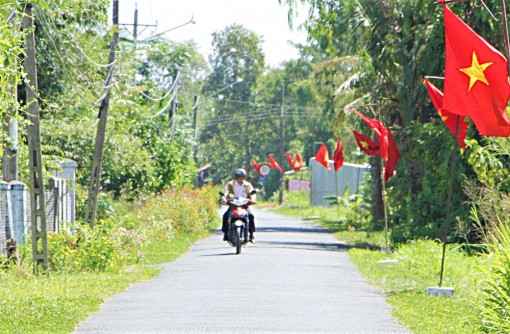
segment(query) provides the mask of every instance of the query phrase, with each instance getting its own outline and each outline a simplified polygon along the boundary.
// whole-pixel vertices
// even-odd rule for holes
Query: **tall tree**
[[[233,170],[240,167],[249,168],[252,154],[250,150],[255,139],[252,133],[256,131],[250,124],[252,109],[248,104],[239,104],[239,101],[252,102],[257,101],[256,88],[264,69],[264,55],[262,50],[260,37],[240,25],[235,24],[213,34],[213,52],[209,59],[212,69],[204,89],[206,95],[215,99],[214,103],[208,105],[214,108],[214,114],[207,117],[207,127],[202,133],[201,140],[202,144],[200,149],[201,157],[200,161],[213,163],[213,178],[215,182],[220,182],[226,177],[230,176]]]
[[[436,187],[431,191],[430,185],[439,180],[448,180],[447,168],[439,169],[431,167],[443,165],[443,158],[449,155],[454,145],[447,133],[438,127],[429,127],[424,124],[436,124],[440,122],[428,100],[420,79],[426,75],[442,75],[444,62],[444,35],[441,8],[429,1],[363,0],[334,1],[318,0],[281,0],[293,7],[298,2],[309,3],[311,9],[306,26],[310,39],[315,40],[322,50],[331,57],[339,57],[347,55],[357,55],[362,59],[357,94],[361,102],[380,102],[382,121],[393,129],[396,140],[402,151],[402,160],[397,167],[397,176],[388,183],[391,203],[398,203],[392,217],[394,222],[401,225],[395,234],[396,238],[404,239],[419,234],[432,236],[444,219],[445,206],[432,198],[446,198],[446,187]],[[455,4],[456,8],[469,16],[468,21],[487,27],[489,16],[481,10],[474,10],[471,4]],[[464,199],[461,191],[457,191],[454,201],[458,216],[467,217],[467,210],[460,205]],[[438,142],[449,143],[438,147],[434,154],[424,154],[422,140],[426,148],[431,150]],[[460,174],[464,169],[459,167],[455,187],[460,190]],[[490,33],[489,41],[499,34]]]

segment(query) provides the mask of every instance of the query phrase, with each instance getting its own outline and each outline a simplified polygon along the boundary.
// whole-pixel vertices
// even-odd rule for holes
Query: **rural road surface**
[[[104,303],[99,311],[77,327],[76,333],[365,333],[408,333],[407,329],[398,325],[382,295],[378,290],[366,284],[344,250],[347,246],[340,243],[327,231],[309,222],[304,222],[259,210],[255,212],[257,224],[256,244],[249,244],[240,255],[235,255],[235,249],[222,242],[222,235],[219,231],[211,237],[199,241],[191,247],[190,251],[175,261],[163,265],[164,269],[157,278],[134,285],[127,290]]]

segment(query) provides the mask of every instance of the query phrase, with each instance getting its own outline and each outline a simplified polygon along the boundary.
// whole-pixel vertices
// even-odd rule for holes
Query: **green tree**
[[[400,241],[418,235],[436,236],[438,226],[444,221],[446,192],[448,181],[448,168],[436,168],[449,163],[447,159],[453,148],[453,142],[443,126],[431,126],[440,123],[429,101],[420,79],[426,75],[442,75],[444,64],[443,26],[441,8],[428,1],[344,1],[340,2],[299,0],[310,4],[311,10],[306,26],[310,39],[314,40],[324,52],[332,58],[353,55],[360,57],[360,77],[355,91],[360,102],[380,102],[382,121],[391,128],[403,155],[397,167],[397,175],[388,182],[392,221],[408,232],[399,234]],[[454,182],[454,207],[460,209],[456,213],[463,219],[467,219],[468,209],[461,204],[465,198],[460,185],[462,172],[470,173],[462,159]],[[491,26],[489,15],[481,10],[476,11],[469,3],[455,6],[467,16],[467,21],[474,27]],[[488,41],[495,40],[500,33],[481,28],[480,33],[488,32]],[[379,175],[378,166],[373,164],[373,176]],[[438,149],[432,154],[425,154],[424,150],[432,150],[432,146]],[[288,5],[294,6],[298,0],[287,0]],[[444,145],[435,146],[436,140]],[[431,188],[436,182],[440,185]],[[380,189],[372,193],[381,193]]]
[[[252,107],[248,104],[242,104],[238,102],[257,102],[256,89],[264,68],[264,56],[262,52],[260,37],[240,25],[234,24],[219,32],[213,34],[213,52],[210,57],[211,71],[206,83],[204,90],[207,95],[216,100],[208,106],[214,109],[214,113],[205,116],[205,129],[201,131],[200,161],[204,163],[209,162],[213,164],[212,173],[213,181],[219,183],[231,175],[234,170],[241,167],[249,168],[252,154],[251,149],[257,137],[253,135],[256,131],[250,120],[252,116]]]

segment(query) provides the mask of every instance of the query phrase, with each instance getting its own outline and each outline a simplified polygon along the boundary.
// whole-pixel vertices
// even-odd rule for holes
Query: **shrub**
[[[141,250],[144,244],[170,239],[177,235],[181,235],[193,237],[200,236],[215,227],[219,219],[216,211],[217,203],[217,189],[209,187],[199,189],[177,188],[163,192],[158,196],[149,198],[144,206],[134,212],[128,212],[122,217],[112,217],[98,221],[95,228],[91,229],[87,223],[77,223],[73,234],[65,230],[63,234],[48,233],[48,242],[50,265],[51,270],[59,272],[84,271],[116,271],[129,264],[139,262],[143,257]],[[26,246],[25,256],[30,257],[29,242]]]
[[[481,289],[479,296],[480,300],[476,304],[480,312],[480,317],[482,322],[482,326],[481,330],[485,333],[510,333],[510,231],[510,225],[506,222],[501,222],[494,226],[494,232],[491,232],[492,241],[487,246],[490,253],[489,259],[481,269],[484,275],[484,278],[480,285]]]

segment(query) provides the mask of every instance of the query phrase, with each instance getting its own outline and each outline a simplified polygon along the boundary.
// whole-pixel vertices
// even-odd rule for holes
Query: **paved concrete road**
[[[365,283],[345,252],[345,245],[341,244],[327,231],[308,222],[301,222],[259,210],[256,213],[258,231],[256,235],[257,243],[243,248],[241,255],[235,255],[235,249],[221,241],[222,235],[218,232],[213,236],[195,243],[189,252],[172,263],[165,264],[162,273],[152,280],[137,284],[103,304],[100,311],[78,326],[76,333],[409,333],[406,329],[397,324],[382,294]]]

